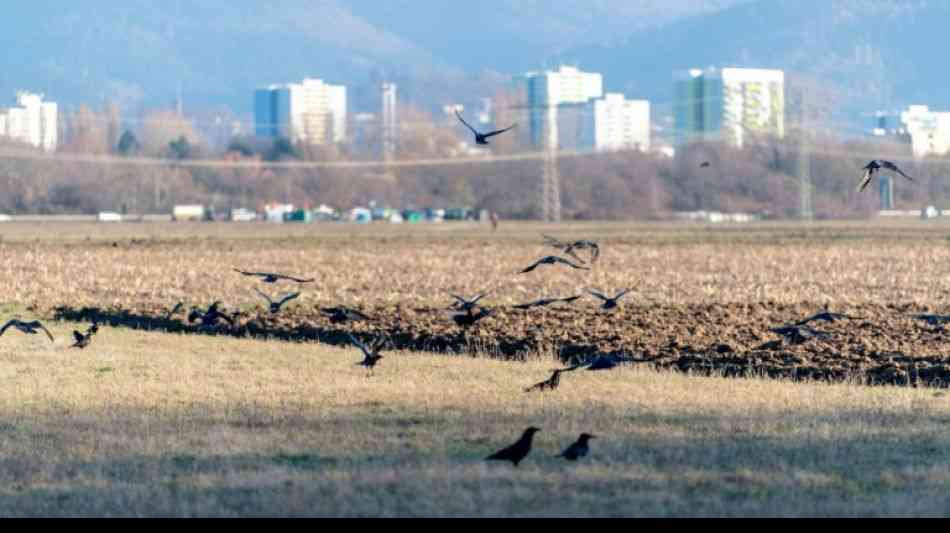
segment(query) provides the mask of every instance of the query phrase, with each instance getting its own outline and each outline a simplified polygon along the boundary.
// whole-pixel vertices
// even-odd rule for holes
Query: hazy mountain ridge
[[[168,104],[181,88],[187,101],[196,106],[228,105],[242,112],[250,111],[251,89],[264,84],[295,80],[310,75],[353,86],[385,77],[395,79],[419,101],[456,88],[460,93],[484,70],[508,74],[539,66],[557,50],[604,41],[695,13],[703,13],[746,0],[651,0],[634,4],[609,0],[497,0],[463,4],[432,0],[285,0],[273,5],[254,0],[171,0],[159,3],[151,0],[87,0],[77,5],[54,0],[40,0],[4,6],[14,23],[0,37],[0,45],[11,51],[0,59],[5,76],[0,77],[0,102],[9,101],[15,89],[26,88],[44,92],[68,106],[84,102],[96,104],[109,97],[125,106]]]
[[[608,89],[625,91],[631,96],[648,98],[668,108],[672,94],[672,70],[713,65],[785,69],[788,79],[805,77],[836,88],[843,111],[851,115],[883,108],[892,109],[916,102],[950,108],[950,96],[941,90],[950,80],[950,75],[941,67],[943,54],[939,45],[940,28],[950,25],[950,3],[919,0],[896,2],[885,0],[761,0],[753,3],[738,5],[709,15],[681,20],[664,27],[635,34],[621,44],[578,48],[561,56],[575,58],[586,69],[604,72]]]

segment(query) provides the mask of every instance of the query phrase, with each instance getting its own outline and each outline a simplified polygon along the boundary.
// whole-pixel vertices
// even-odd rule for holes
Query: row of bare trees
[[[539,160],[483,162],[437,166],[397,167],[387,172],[379,167],[339,168],[271,168],[259,152],[233,150],[222,156],[222,160],[252,162],[249,167],[233,168],[142,165],[115,159],[108,163],[0,158],[0,212],[15,214],[93,213],[112,210],[139,213],[168,213],[175,204],[198,203],[224,209],[239,207],[256,208],[273,201],[315,205],[323,203],[343,209],[372,202],[395,207],[469,207],[493,210],[508,218],[538,218],[538,187],[543,164]],[[798,143],[790,139],[769,141],[738,149],[715,144],[697,144],[680,148],[675,158],[636,152],[619,152],[560,158],[559,162],[564,216],[575,219],[643,219],[668,217],[674,211],[698,210],[761,213],[780,218],[798,217],[800,193]],[[899,154],[907,147],[875,144],[837,144],[823,140],[807,159],[814,188],[814,209],[819,218],[865,217],[878,208],[876,186],[858,195],[855,188],[869,154]],[[900,163],[917,182],[896,181],[897,208],[950,207],[950,159],[934,158]],[[346,154],[322,153],[325,160],[346,159]],[[278,159],[294,158],[294,154],[281,154]]]

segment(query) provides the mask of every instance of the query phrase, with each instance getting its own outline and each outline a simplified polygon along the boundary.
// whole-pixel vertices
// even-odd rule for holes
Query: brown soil
[[[223,324],[213,330],[186,323],[186,310],[165,321],[166,308],[110,309],[86,308],[82,309],[58,308],[55,314],[60,319],[101,322],[138,328],[240,336],[267,337],[298,341],[308,340],[340,345],[349,343],[347,332],[362,336],[383,333],[391,339],[391,349],[462,354],[481,354],[513,360],[554,353],[566,364],[580,363],[599,353],[625,354],[645,365],[694,373],[733,376],[760,375],[804,380],[855,381],[862,383],[946,387],[950,380],[950,355],[950,340],[946,332],[911,317],[927,309],[912,306],[868,304],[832,309],[861,319],[811,323],[812,328],[829,333],[829,337],[792,344],[768,329],[798,321],[820,310],[818,305],[773,303],[708,305],[698,304],[623,306],[609,313],[578,303],[524,311],[502,307],[475,325],[464,329],[453,323],[449,309],[407,306],[367,306],[360,309],[373,319],[365,322],[333,323],[318,307],[298,306],[273,316],[262,309],[238,313],[234,327]]]

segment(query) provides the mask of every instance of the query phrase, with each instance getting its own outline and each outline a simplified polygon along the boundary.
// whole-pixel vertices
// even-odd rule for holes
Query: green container
[[[284,214],[284,222],[312,223],[313,219],[312,213],[308,210],[301,210],[303,209]]]

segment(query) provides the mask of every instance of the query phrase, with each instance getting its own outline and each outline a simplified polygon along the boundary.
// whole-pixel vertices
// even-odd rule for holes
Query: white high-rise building
[[[750,135],[760,134],[784,137],[785,125],[784,71],[779,70],[734,68],[707,68],[674,73],[675,102],[674,111],[678,144],[698,140],[722,140],[741,148]]]
[[[5,137],[51,152],[56,150],[58,143],[58,107],[56,103],[43,101],[44,95],[22,91],[17,93],[15,107],[0,110],[0,137]]]
[[[521,77],[527,88],[527,104],[529,108],[531,141],[537,147],[556,148],[562,135],[558,132],[559,110],[565,106],[583,105],[603,95],[603,79],[601,74],[583,72],[574,67],[562,66],[556,71],[530,72]]]
[[[607,93],[603,99],[599,99],[587,105],[589,112],[584,114],[587,125],[584,129],[585,135],[581,148],[593,148],[599,151],[612,151],[634,149],[649,152],[651,135],[650,120],[650,102],[645,100],[627,100],[622,93]]]
[[[914,157],[922,157],[933,154],[942,156],[950,151],[950,112],[937,112],[929,110],[929,106],[921,105],[910,105],[908,110],[901,113],[901,121],[910,136]]]
[[[256,134],[261,137],[285,137],[296,143],[319,145],[335,142],[341,142],[346,139],[347,109],[346,87],[327,84],[318,79],[306,79],[300,84],[273,85],[255,92],[255,112]]]

